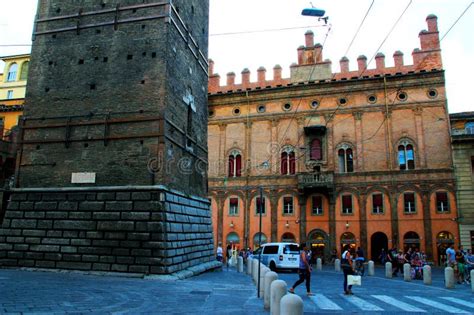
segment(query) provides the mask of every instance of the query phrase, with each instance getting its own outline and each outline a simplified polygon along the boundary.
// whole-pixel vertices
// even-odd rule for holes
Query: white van
[[[254,256],[254,258],[258,259],[258,254],[261,250],[261,262],[268,267],[273,271],[280,269],[288,269],[297,270],[299,267],[299,256],[300,252],[299,245],[295,243],[285,243],[268,243],[264,244],[259,248]]]

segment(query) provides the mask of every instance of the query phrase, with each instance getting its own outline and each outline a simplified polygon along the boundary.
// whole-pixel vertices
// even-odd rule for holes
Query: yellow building
[[[0,74],[0,126],[3,130],[3,135],[7,135],[13,127],[17,125],[19,117],[22,116],[27,80],[30,56],[29,54],[23,54],[21,55],[17,55],[0,57],[0,60],[5,62],[4,70],[3,74]]]

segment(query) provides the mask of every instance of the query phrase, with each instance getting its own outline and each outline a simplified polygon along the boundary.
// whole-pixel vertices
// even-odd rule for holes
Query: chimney
[[[403,57],[404,56],[402,52],[398,50],[393,55],[394,60],[394,64],[395,68],[400,68],[404,66],[404,62]]]
[[[235,83],[235,74],[234,72],[230,72],[228,73],[227,74],[227,86],[233,86]]]
[[[311,30],[307,30],[305,34],[305,45],[308,49],[309,48],[314,46],[314,34]]]
[[[277,81],[278,79],[278,81],[282,79],[282,67],[278,64],[274,66],[273,71],[273,79]]]
[[[349,59],[345,56],[340,59],[340,69],[341,73],[345,73],[349,72]]]
[[[426,20],[428,27],[428,31],[431,32],[438,32],[437,17],[436,15],[432,14],[430,14],[426,19]]]
[[[323,59],[323,57],[322,53],[323,47],[322,45],[318,43],[315,47],[315,51],[316,63],[321,63]]]
[[[300,46],[297,51],[298,53],[298,65],[302,65],[303,63],[304,55],[304,51],[305,47],[304,46]]]
[[[212,76],[214,73],[214,61],[211,59],[209,59],[208,62],[209,66],[208,70],[209,72],[209,76]]]
[[[383,70],[385,67],[385,54],[378,52],[375,58],[376,62],[376,69],[379,70]]]
[[[244,87],[248,87],[250,83],[250,70],[247,68],[246,68],[241,72],[242,78],[242,84]]]
[[[259,67],[257,71],[258,72],[257,77],[258,75],[258,83],[264,84],[266,79],[265,77],[266,75],[266,69],[263,67]]]
[[[358,68],[359,72],[362,72],[366,70],[367,68],[367,57],[363,55],[360,55],[357,59],[358,64]]]

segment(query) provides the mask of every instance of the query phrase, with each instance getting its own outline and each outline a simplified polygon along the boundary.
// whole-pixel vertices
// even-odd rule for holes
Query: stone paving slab
[[[28,271],[9,269],[0,269],[0,314],[155,314],[268,314],[263,308],[263,301],[257,298],[255,286],[249,277],[238,273],[233,269],[227,270],[209,272],[190,278],[182,280],[161,280],[89,275],[77,273],[67,273]]]

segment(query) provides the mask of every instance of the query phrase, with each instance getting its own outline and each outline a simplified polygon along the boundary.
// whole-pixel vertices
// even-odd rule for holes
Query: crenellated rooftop
[[[429,15],[426,19],[428,29],[419,32],[420,48],[415,48],[412,52],[413,64],[404,64],[404,54],[399,50],[393,53],[394,67],[385,67],[385,55],[380,52],[375,56],[376,68],[367,69],[367,57],[361,54],[357,59],[357,70],[351,71],[349,65],[350,61],[347,57],[343,57],[339,60],[340,66],[340,72],[334,74],[331,69],[332,61],[323,58],[323,45],[314,43],[314,33],[308,30],[305,34],[305,45],[297,48],[297,63],[290,65],[290,78],[282,78],[282,68],[279,64],[273,67],[273,79],[267,79],[265,67],[260,67],[257,71],[257,82],[250,82],[250,70],[246,68],[241,72],[241,84],[235,84],[236,73],[228,72],[225,85],[221,85],[220,75],[214,72],[214,62],[209,60],[209,94],[233,92],[233,91],[271,88],[307,82],[323,82],[333,80],[343,80],[403,74],[436,70],[442,69],[442,62],[437,19],[436,15]]]

